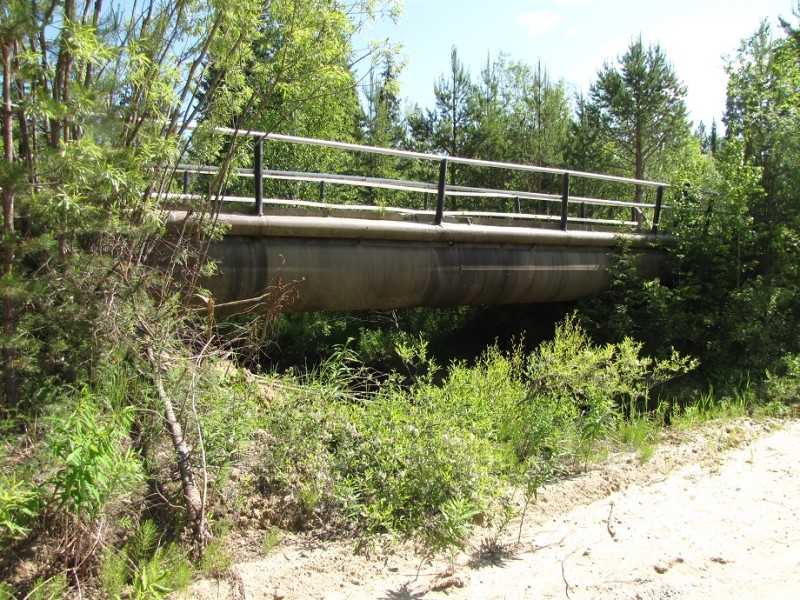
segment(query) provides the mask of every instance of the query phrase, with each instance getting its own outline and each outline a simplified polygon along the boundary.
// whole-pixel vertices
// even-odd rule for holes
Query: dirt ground
[[[252,557],[236,564],[229,578],[196,582],[187,592],[190,599],[390,599],[663,598],[799,598],[800,587],[800,421],[760,422],[738,420],[712,424],[690,433],[671,433],[644,465],[634,453],[615,454],[577,477],[547,487],[529,512],[517,543],[519,521],[514,521],[496,538],[496,530],[478,527],[466,551],[449,560],[445,556],[422,564],[410,545],[379,549],[369,558],[353,554],[353,543],[315,542],[308,537],[286,535],[266,557],[257,557],[261,534],[238,538],[242,556]]]

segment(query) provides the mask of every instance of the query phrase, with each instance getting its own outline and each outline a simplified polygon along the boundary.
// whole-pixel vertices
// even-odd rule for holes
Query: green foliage
[[[4,582],[0,582],[0,600],[13,600],[14,598],[13,589],[10,584]]]
[[[231,364],[210,358],[207,365],[197,373],[195,380],[197,396],[196,401],[197,414],[187,418],[187,422],[195,431],[199,427],[202,433],[206,467],[219,471],[229,464],[240,451],[255,426],[251,414],[254,408],[254,389],[245,381],[243,372]]]
[[[130,597],[139,600],[160,600],[172,592],[184,589],[189,583],[192,573],[192,567],[184,551],[175,543],[162,546],[158,527],[150,520],[144,520],[137,528],[124,548],[118,550],[109,547],[103,554],[100,569],[100,579],[107,597],[115,599]]]
[[[470,155],[472,151],[471,145],[475,130],[477,105],[474,84],[468,71],[459,58],[455,45],[451,50],[450,69],[448,73],[441,75],[434,85],[434,93],[436,100],[436,119],[433,129],[433,140],[434,147],[450,156],[463,156]],[[458,168],[449,167],[449,184],[454,185],[463,183],[457,174]]]
[[[476,510],[471,501],[461,498],[454,497],[447,500],[443,503],[438,514],[428,519],[421,531],[421,540],[429,556],[442,551],[453,551],[464,548],[465,543],[473,529],[472,520],[480,511]],[[424,557],[419,567],[426,561]]]
[[[497,500],[506,484],[522,486],[527,502],[534,501],[539,488],[571,462],[586,461],[596,446],[613,435],[635,402],[646,402],[651,386],[692,369],[696,363],[676,354],[664,361],[640,356],[641,345],[628,339],[616,345],[595,346],[573,315],[558,327],[555,339],[526,356],[519,345],[506,353],[490,347],[472,367],[456,361],[443,373],[429,356],[425,340],[407,340],[396,348],[410,375],[405,378],[396,373],[377,377],[374,372],[359,367],[355,355],[345,347],[336,351],[330,360],[308,376],[302,387],[287,386],[287,395],[273,399],[262,423],[271,445],[261,456],[258,484],[262,492],[278,494],[294,506],[294,518],[282,524],[307,528],[318,518],[339,514],[355,522],[367,533],[390,531],[418,535],[429,548],[457,547],[469,527],[470,518],[479,512],[486,515],[497,509]]]
[[[495,462],[489,444],[462,423],[450,421],[445,417],[449,398],[426,397],[429,390],[423,385],[409,407],[407,396],[397,390],[387,390],[365,407],[351,407],[347,419],[352,428],[343,431],[349,436],[338,441],[340,463],[337,469],[348,486],[356,490],[358,499],[363,506],[364,519],[367,530],[372,532],[391,530],[410,533],[419,528],[430,518],[440,514],[442,505],[452,498],[467,498],[479,509],[485,508],[493,493],[491,473]]]
[[[103,588],[107,596],[112,599],[121,598],[128,579],[129,566],[127,561],[127,557],[125,553],[112,548],[108,548],[101,557],[100,571],[99,578]]]
[[[222,577],[229,571],[233,563],[232,557],[222,541],[218,540],[213,540],[206,549],[200,563],[200,568],[205,574],[215,577]]]
[[[60,466],[50,480],[57,506],[78,519],[92,520],[101,515],[107,503],[116,496],[127,491],[132,485],[141,480],[141,468],[133,448],[126,444],[133,416],[130,409],[111,414],[103,414],[97,402],[88,391],[78,392],[77,406],[67,418],[56,422],[49,445],[52,456]]]
[[[622,241],[611,256],[611,266],[608,271],[610,280],[609,288],[597,296],[583,300],[579,304],[586,323],[598,339],[617,343],[628,336],[641,341],[650,352],[657,355],[668,354],[676,340],[669,335],[671,318],[675,300],[675,291],[658,280],[643,274],[639,263],[640,257]]]
[[[262,542],[262,551],[264,555],[267,555],[275,549],[279,545],[280,537],[279,529],[270,526],[264,534]]]
[[[652,413],[632,409],[628,416],[620,425],[615,436],[620,443],[637,451],[641,463],[647,462],[655,452],[667,407],[667,403],[663,403]]]
[[[33,584],[32,589],[26,597],[31,600],[56,600],[66,597],[68,592],[68,587],[65,573],[60,573],[55,576],[47,579],[43,577],[38,578]]]
[[[276,325],[275,342],[271,354],[272,364],[285,368],[289,366],[310,369],[322,362],[329,356],[331,348],[345,345],[354,350],[363,363],[384,368],[396,365],[395,347],[414,337],[423,336],[433,346],[440,347],[446,343],[453,332],[463,325],[476,310],[469,307],[430,309],[417,308],[388,311],[379,311],[344,313],[298,313],[282,315]]]
[[[0,474],[0,549],[9,541],[23,538],[28,532],[30,522],[35,518],[39,511],[40,494],[37,489],[32,488],[29,481],[17,479],[17,473],[13,472]]]
[[[673,208],[669,228],[674,244],[670,247],[666,273],[662,280],[646,280],[639,274],[634,255],[621,248],[614,258],[610,290],[583,305],[593,329],[603,339],[615,341],[629,335],[644,342],[650,353],[667,357],[673,346],[683,352],[697,354],[703,366],[702,374],[720,385],[731,384],[735,386],[743,371],[759,379],[767,369],[775,369],[784,353],[795,347],[798,335],[792,317],[795,312],[795,283],[780,282],[764,273],[757,214],[753,209],[764,203],[763,170],[747,159],[745,142],[732,136],[719,147],[711,163],[700,161],[683,173],[694,182],[679,196],[673,196]]]
[[[775,373],[767,373],[765,384],[765,394],[768,401],[782,404],[797,405],[800,401],[800,354],[791,354],[784,356],[780,370]]]
[[[717,394],[712,387],[695,401],[681,407],[676,407],[672,419],[673,425],[677,428],[687,429],[712,420],[726,420],[740,418],[747,415],[751,405],[750,394],[738,392],[733,395]]]
[[[566,85],[563,81],[553,81],[542,63],[531,66],[501,55],[492,62],[488,59],[482,72],[477,92],[478,102],[477,129],[475,135],[475,158],[548,166],[562,166],[565,161],[564,154],[568,141],[571,118]],[[472,183],[498,188],[507,187],[512,189],[556,192],[559,182],[547,175],[516,172],[503,172],[497,169],[473,174]]]
[[[627,52],[619,58],[619,69],[607,63],[598,73],[597,81],[591,86],[590,95],[599,112],[599,120],[606,143],[612,144],[615,157],[631,170],[637,179],[643,179],[648,172],[647,166],[658,153],[681,147],[689,136],[689,127],[684,99],[686,91],[658,45],[645,49],[641,38],[632,42]],[[637,189],[637,201],[641,198],[641,189]]]
[[[526,374],[530,382],[526,398],[508,433],[518,457],[523,460],[543,447],[556,447],[560,441],[557,436],[570,422],[578,423],[578,454],[586,456],[597,442],[606,438],[616,427],[618,420],[637,403],[646,404],[651,386],[687,372],[696,367],[696,361],[673,352],[669,359],[660,360],[639,356],[643,345],[628,338],[617,344],[609,344],[601,347],[595,346],[574,316],[568,318],[558,327],[554,340],[543,344],[530,357],[526,366]]]

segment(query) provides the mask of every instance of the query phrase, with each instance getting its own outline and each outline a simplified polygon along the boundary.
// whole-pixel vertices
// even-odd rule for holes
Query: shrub
[[[128,408],[115,412],[104,413],[90,391],[84,390],[79,393],[77,406],[66,419],[56,421],[49,443],[50,452],[59,467],[50,480],[56,505],[78,519],[92,520],[101,514],[109,500],[128,489],[132,484],[141,479],[141,466],[128,442],[128,435],[132,421],[132,410]]]
[[[783,358],[781,371],[774,373],[768,373],[765,384],[767,400],[771,402],[775,402],[791,404],[797,404],[800,400],[800,354],[789,354]]]
[[[665,362],[640,356],[641,346],[628,338],[617,344],[595,346],[573,315],[559,325],[554,339],[527,356],[519,343],[506,353],[492,346],[471,366],[455,361],[442,377],[434,360],[427,355],[427,342],[404,337],[396,349],[409,374],[380,375],[359,365],[356,354],[342,346],[330,358],[301,382],[285,379],[287,393],[272,400],[263,422],[270,445],[262,455],[258,480],[263,491],[278,493],[295,504],[294,526],[308,527],[314,515],[334,511],[359,524],[368,533],[391,531],[421,535],[428,547],[458,538],[465,525],[457,515],[490,514],[507,484],[522,486],[528,503],[535,499],[538,488],[565,467],[568,458],[587,460],[595,445],[610,435],[636,403],[646,403],[651,385],[691,369],[695,363],[676,354]]]
[[[28,526],[38,512],[39,494],[37,490],[31,488],[29,482],[17,479],[16,473],[7,474],[0,474],[0,550],[8,542],[25,536],[28,532]]]

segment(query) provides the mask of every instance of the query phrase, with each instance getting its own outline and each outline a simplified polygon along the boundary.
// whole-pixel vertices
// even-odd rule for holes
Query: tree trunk
[[[12,296],[8,293],[3,296],[3,330],[5,341],[3,348],[3,359],[5,406],[7,410],[17,404],[17,379],[15,366],[16,352],[13,343],[15,332],[14,305]],[[10,167],[14,159],[13,143],[11,91],[11,45],[1,40],[2,47],[3,75],[3,99],[2,122],[4,150],[4,159]],[[11,181],[6,181],[3,186],[3,244],[4,248],[3,265],[3,277],[10,278],[13,272],[15,258],[14,247],[14,192]]]
[[[635,152],[635,179],[643,180],[645,172],[645,159],[642,147],[643,142],[639,127],[637,127],[637,136]],[[632,210],[632,220],[636,221],[640,227],[643,222],[643,216],[641,207],[634,207]],[[635,203],[643,203],[644,189],[642,185],[636,184],[635,189]]]

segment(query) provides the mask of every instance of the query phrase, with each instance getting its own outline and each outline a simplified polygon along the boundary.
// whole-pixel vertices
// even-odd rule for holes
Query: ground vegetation
[[[397,92],[402,66],[389,51],[362,58],[352,45],[365,20],[397,11],[394,2],[194,0],[108,5],[101,1],[11,2],[0,4],[3,157],[0,184],[3,191],[0,481],[0,595],[22,597],[158,598],[183,587],[197,570],[222,578],[231,568],[225,537],[238,529],[263,531],[265,551],[276,544],[280,529],[350,537],[367,554],[387,539],[415,539],[422,557],[458,549],[476,525],[506,529],[513,515],[525,520],[545,482],[577,471],[615,447],[633,446],[646,461],[665,423],[696,423],[720,414],[784,414],[797,403],[800,378],[797,176],[799,34],[790,22],[779,32],[764,24],[731,57],[724,135],[691,135],[683,104],[685,89],[660,48],[635,40],[617,63],[602,68],[587,97],[576,98],[540,64],[530,66],[500,54],[473,77],[453,47],[446,72],[434,84],[436,106],[402,108]],[[277,285],[260,298],[266,317],[217,319],[201,278],[214,275],[204,249],[221,232],[215,220],[224,193],[249,193],[249,184],[229,175],[252,160],[252,139],[221,135],[214,126],[287,133],[458,155],[661,178],[671,183],[663,226],[673,237],[668,273],[659,280],[642,280],[626,247],[617,251],[610,292],[578,306],[550,308],[551,322],[528,338],[493,325],[496,341],[464,356],[439,352],[445,343],[488,318],[481,308],[280,316],[293,291]],[[271,167],[377,173],[384,177],[433,181],[435,166],[404,159],[367,159],[329,151],[267,148]],[[191,178],[189,207],[202,217],[199,229],[166,229],[162,214],[182,188],[177,165],[189,161],[220,166],[219,172]],[[339,191],[335,201],[377,204],[421,202],[405,193]],[[487,169],[450,167],[450,183],[503,186]],[[519,190],[552,192],[560,182],[547,176],[518,175],[508,184]],[[268,190],[276,195],[303,197],[320,194],[312,185],[281,182]],[[359,60],[373,64],[366,95],[359,96]],[[601,184],[580,193],[620,193],[614,185]]]

